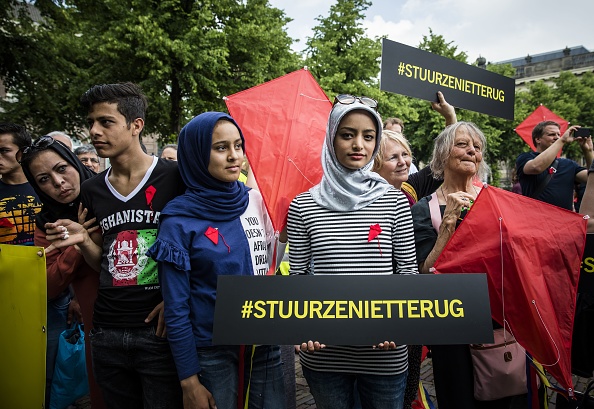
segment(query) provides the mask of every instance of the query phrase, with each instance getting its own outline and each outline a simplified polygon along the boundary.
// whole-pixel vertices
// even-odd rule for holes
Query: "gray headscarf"
[[[365,207],[384,195],[392,186],[384,179],[376,173],[372,172],[373,160],[360,169],[352,170],[341,165],[336,156],[334,149],[334,141],[339,124],[345,115],[356,110],[361,110],[369,112],[376,122],[376,144],[372,155],[374,158],[379,149],[382,129],[382,120],[375,110],[357,100],[352,104],[347,105],[338,103],[333,107],[329,117],[326,136],[321,158],[322,162],[323,174],[321,182],[309,190],[315,202],[321,206],[330,210],[341,211],[354,211]]]

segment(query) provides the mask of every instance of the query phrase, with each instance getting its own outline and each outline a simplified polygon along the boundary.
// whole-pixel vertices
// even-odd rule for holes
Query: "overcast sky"
[[[385,35],[391,40],[416,47],[431,28],[433,32],[458,45],[458,50],[467,52],[469,62],[473,62],[481,55],[491,63],[562,49],[581,45],[594,52],[594,0],[376,0],[372,0],[372,5],[366,12],[366,17],[363,23],[369,37]],[[328,16],[330,7],[336,0],[269,0],[272,6],[282,9],[293,21],[288,26],[289,35],[301,41],[292,47],[297,51],[303,51],[306,39],[312,35],[312,29],[317,23],[314,18]]]

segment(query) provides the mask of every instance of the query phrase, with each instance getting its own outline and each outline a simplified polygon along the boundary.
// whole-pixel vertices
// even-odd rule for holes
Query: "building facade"
[[[568,71],[578,76],[586,72],[594,72],[594,53],[582,46],[578,46],[570,48],[568,47],[562,50],[553,51],[499,62],[494,64],[511,64],[516,71],[515,78],[517,92],[527,89],[529,84],[537,81],[542,80],[549,85],[553,85],[551,80],[558,77],[562,71]]]

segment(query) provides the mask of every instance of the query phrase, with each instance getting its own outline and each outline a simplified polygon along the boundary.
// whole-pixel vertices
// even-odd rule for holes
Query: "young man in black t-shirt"
[[[99,156],[110,159],[111,167],[82,184],[81,193],[83,206],[88,210],[87,219],[96,217],[101,234],[92,234],[93,246],[87,238],[80,245],[86,260],[101,273],[93,320],[94,328],[90,333],[94,373],[109,408],[182,408],[182,395],[175,366],[165,334],[162,318],[162,303],[156,263],[145,254],[156,238],[159,215],[167,202],[185,190],[175,162],[162,160],[144,153],[139,140],[143,128],[147,102],[139,87],[131,83],[95,85],[82,96],[81,103],[88,113],[87,118],[91,141]]]

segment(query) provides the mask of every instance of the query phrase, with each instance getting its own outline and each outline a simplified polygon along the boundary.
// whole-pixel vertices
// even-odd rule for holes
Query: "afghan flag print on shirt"
[[[157,233],[157,229],[146,229],[144,230],[128,230],[117,233],[109,248],[109,252],[107,256],[108,262],[108,268],[113,280],[111,285],[116,286],[151,285],[158,285],[158,279],[157,266],[155,261],[146,255],[146,251],[154,243]]]

